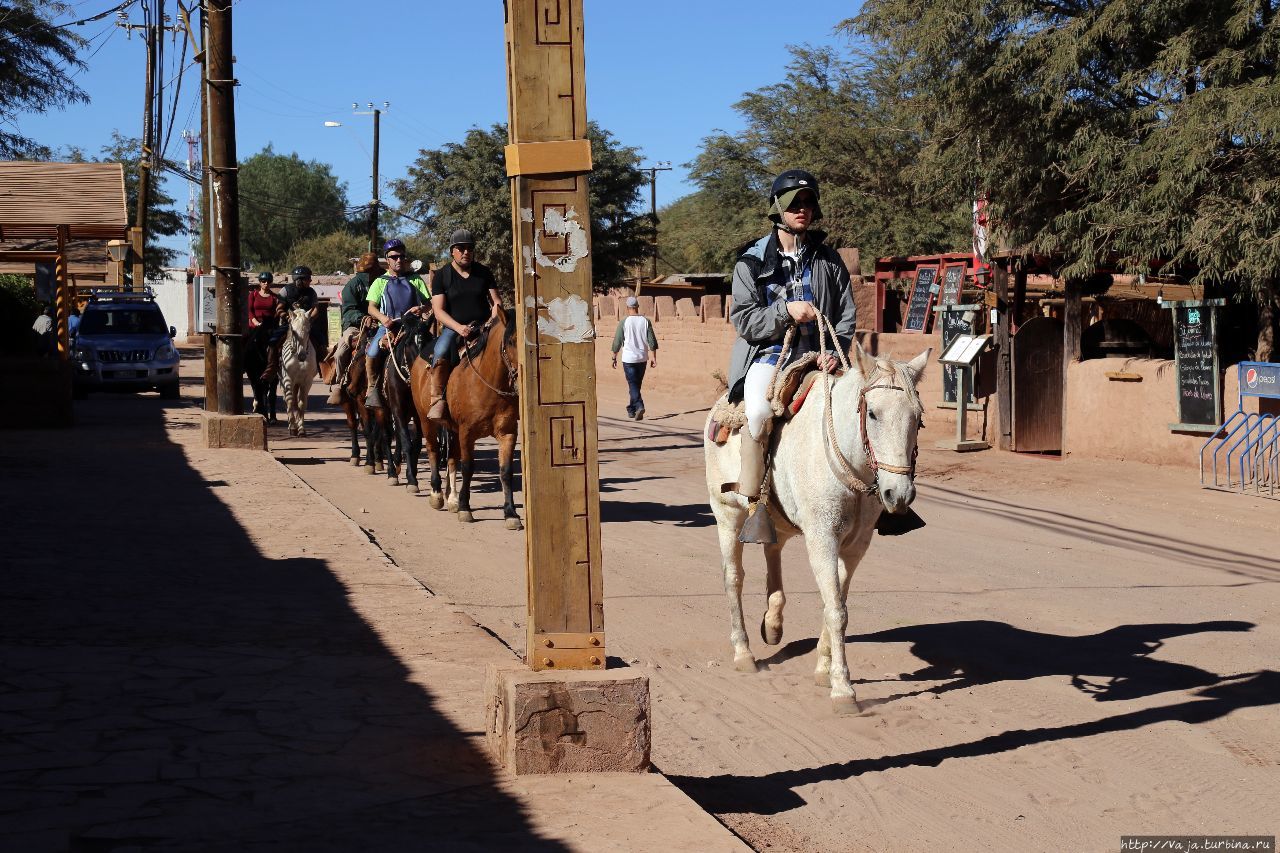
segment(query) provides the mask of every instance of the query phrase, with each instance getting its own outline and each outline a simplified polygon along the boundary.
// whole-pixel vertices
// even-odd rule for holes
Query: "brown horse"
[[[469,502],[475,442],[482,437],[492,436],[498,440],[499,475],[504,495],[504,514],[507,529],[519,530],[524,528],[515,508],[512,483],[515,442],[518,428],[517,359],[514,312],[504,311],[486,326],[487,338],[483,348],[469,347],[464,350],[460,364],[452,370],[446,388],[451,454],[457,453],[462,483],[457,497],[459,521],[474,522]],[[430,397],[429,366],[424,358],[414,361],[411,375],[413,394],[421,424],[433,426],[426,418]],[[427,448],[432,464],[432,491],[438,494],[440,487],[438,453],[433,435],[427,434]],[[432,506],[438,509],[437,498],[433,493]]]
[[[387,415],[384,409],[366,408],[367,375],[363,367],[363,353],[370,340],[374,326],[366,320],[353,344],[353,355],[346,382],[342,385],[342,406],[350,433],[351,447],[350,462],[358,467],[362,460],[360,437],[362,432],[365,442],[364,462],[369,474],[375,474],[390,452],[383,447],[388,443]],[[332,381],[336,366],[331,359],[321,363],[322,379],[326,382]]]

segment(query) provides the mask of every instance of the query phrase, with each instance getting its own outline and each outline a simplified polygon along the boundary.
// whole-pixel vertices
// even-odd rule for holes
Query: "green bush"
[[[11,355],[28,354],[32,351],[32,326],[41,309],[41,305],[36,298],[32,279],[26,276],[6,274],[0,276],[0,353]]]

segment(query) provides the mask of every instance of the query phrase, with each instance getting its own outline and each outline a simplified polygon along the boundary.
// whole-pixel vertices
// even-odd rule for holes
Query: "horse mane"
[[[514,341],[516,333],[516,313],[514,308],[504,308],[502,312],[505,329],[502,343],[504,347],[508,346]]]
[[[906,369],[906,363],[887,358],[873,357],[877,371],[881,373],[889,372],[894,384],[904,389],[910,406],[919,417],[924,415],[924,407],[913,379]],[[854,373],[858,370],[857,352],[853,351],[850,360],[854,367]],[[867,377],[863,374],[863,384]]]

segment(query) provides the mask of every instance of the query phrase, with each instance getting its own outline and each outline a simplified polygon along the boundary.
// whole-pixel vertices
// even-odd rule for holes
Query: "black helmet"
[[[814,221],[821,219],[823,215],[820,206],[820,191],[817,179],[810,172],[800,169],[790,169],[779,174],[773,182],[769,197],[769,218],[777,224],[781,224],[781,212],[787,208],[796,194],[801,190],[807,189],[813,193],[815,204]]]
[[[295,281],[303,279],[312,279],[312,272],[310,268],[306,266],[298,266],[293,269],[292,275]]]
[[[264,271],[258,274],[258,281],[263,282],[270,284],[273,282],[273,276],[271,272]]]
[[[474,246],[475,242],[474,238],[471,232],[466,229],[459,228],[453,232],[450,238],[450,249],[459,246]]]

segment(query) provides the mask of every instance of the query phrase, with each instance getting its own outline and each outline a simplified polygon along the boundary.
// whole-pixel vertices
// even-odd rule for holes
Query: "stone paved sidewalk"
[[[266,454],[198,448],[199,413],[190,403],[164,404],[150,396],[96,397],[78,405],[74,430],[0,433],[0,505],[6,530],[0,578],[0,851],[260,850],[341,851],[490,850],[734,850],[743,845],[659,775],[513,779],[495,770],[484,751],[482,686],[486,664],[512,660],[507,648],[392,564],[353,524]]]

